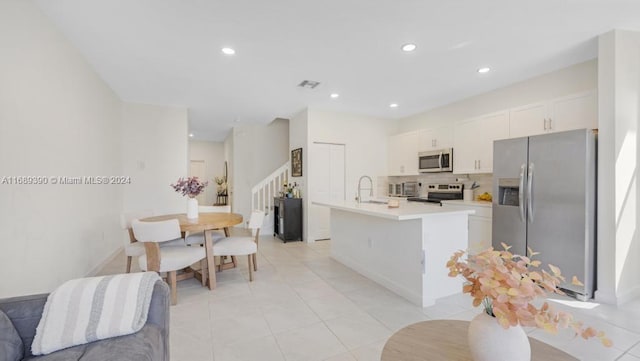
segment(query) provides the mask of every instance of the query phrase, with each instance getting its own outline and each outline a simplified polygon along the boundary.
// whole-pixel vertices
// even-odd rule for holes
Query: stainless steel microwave
[[[454,149],[450,148],[443,149],[434,151],[422,152],[418,153],[419,163],[419,173],[442,172],[453,172],[453,150]]]

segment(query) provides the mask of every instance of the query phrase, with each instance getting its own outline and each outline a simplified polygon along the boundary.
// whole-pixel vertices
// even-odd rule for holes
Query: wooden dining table
[[[211,230],[223,229],[227,238],[229,235],[229,227],[242,223],[243,219],[242,215],[234,213],[200,213],[198,218],[192,219],[187,218],[186,212],[182,214],[173,214],[149,217],[140,220],[145,222],[161,221],[178,219],[183,238],[185,233],[204,232],[205,236],[205,247],[207,262],[207,275],[201,275],[207,278],[209,289],[214,289],[216,286],[215,264],[212,245]]]
[[[382,351],[381,361],[468,361],[472,360],[467,340],[469,322],[458,320],[432,320],[415,323],[399,330],[388,339]],[[579,361],[565,352],[533,338],[529,337],[531,349],[531,361]]]

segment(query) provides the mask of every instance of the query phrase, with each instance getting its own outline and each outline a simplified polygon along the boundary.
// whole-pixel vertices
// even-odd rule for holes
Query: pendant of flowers
[[[176,192],[181,193],[182,196],[187,196],[190,198],[194,198],[204,191],[204,189],[208,184],[208,182],[203,182],[198,179],[199,178],[194,176],[185,178],[181,177],[175,184],[170,185]]]

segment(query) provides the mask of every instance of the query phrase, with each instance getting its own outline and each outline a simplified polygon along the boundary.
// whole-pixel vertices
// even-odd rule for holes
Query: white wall
[[[305,162],[304,166],[307,170],[313,167],[307,160],[314,157],[309,153],[314,150],[310,145],[316,142],[345,144],[345,177],[346,183],[345,192],[347,200],[354,200],[357,193],[357,186],[359,178],[365,174],[373,178],[375,190],[378,177],[387,174],[387,140],[389,135],[396,130],[397,124],[393,121],[343,113],[326,112],[310,109],[308,113],[308,136],[307,147],[303,152]],[[310,200],[307,196],[305,202],[307,207],[304,211],[304,216],[307,220],[306,235],[314,234],[314,223],[309,221],[314,219],[314,207],[308,207]],[[311,194],[314,186],[313,179],[307,176],[305,196]],[[290,148],[298,148],[293,143]],[[309,171],[305,173],[303,168],[303,174],[313,173]],[[307,237],[307,241],[313,241]]]
[[[158,213],[186,213],[187,198],[174,191],[170,186],[180,177],[186,177],[188,173],[188,123],[187,110],[183,108],[127,103],[125,103],[123,109],[122,133],[123,149],[122,154],[123,174],[131,176],[132,184],[124,188],[123,211],[134,211],[144,209],[151,209]]]
[[[121,101],[99,77],[84,59],[30,1],[0,1],[0,140],[0,176],[106,176],[126,174],[121,167]],[[16,185],[0,184],[0,272],[3,276],[0,282],[0,298],[49,291],[68,279],[85,276],[122,245],[119,217],[125,185]]]
[[[453,124],[453,122],[510,108],[525,105],[597,88],[598,84],[598,72],[597,60],[594,59],[527,80],[505,87],[469,98],[400,120],[398,133],[447,124]]]
[[[233,145],[233,132],[229,132],[231,133],[225,138],[224,145],[224,158],[227,162],[227,170],[228,204],[231,204],[233,210],[233,195],[234,191],[233,186],[234,162]]]
[[[204,197],[206,205],[211,205],[216,202],[217,190],[217,185],[214,180],[215,177],[223,177],[224,173],[225,151],[224,142],[198,141],[191,140],[189,143],[189,157],[191,161],[203,161],[205,168],[205,178],[204,180],[209,182],[209,185],[205,188]]]
[[[358,179],[363,175],[369,175],[376,182],[377,176],[387,175],[387,144],[388,136],[397,128],[394,121],[350,114],[327,112],[310,109],[308,123],[309,145],[314,142],[337,143],[346,145],[346,200],[353,200],[356,196]]]
[[[290,180],[299,184],[303,205],[303,241],[309,241],[308,235],[309,223],[308,212],[310,199],[309,198],[309,190],[307,180],[309,172],[309,152],[309,123],[308,125],[309,117],[308,110],[306,109],[291,117],[289,121],[289,148],[290,150],[302,148],[302,154],[303,168],[302,177],[291,177]]]
[[[640,198],[638,178],[639,153],[638,140],[638,124],[640,120],[640,33],[616,30],[603,35],[599,39],[599,145],[598,163],[598,289],[595,296],[600,301],[612,303],[623,303],[634,297],[640,297],[640,243],[638,239],[638,225]]]
[[[285,119],[276,119],[267,125],[252,125],[235,127],[233,131],[233,166],[234,170],[233,183],[233,212],[242,214],[247,221],[251,211],[251,188],[279,167],[286,163],[289,157],[289,121]]]

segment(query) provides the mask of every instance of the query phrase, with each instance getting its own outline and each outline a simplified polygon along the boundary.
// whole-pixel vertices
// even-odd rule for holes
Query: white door
[[[310,155],[310,184],[311,202],[316,201],[344,201],[345,197],[345,146],[340,144],[313,143]],[[309,228],[309,238],[313,240],[330,239],[330,210],[326,207],[311,204],[310,209],[308,226]]]
[[[206,181],[205,174],[205,162],[202,160],[191,160],[190,163],[190,167],[189,176],[191,177],[196,176],[201,182]],[[199,205],[209,205],[206,202],[206,194],[207,190],[211,185],[207,186],[203,192],[199,194],[196,198]]]

